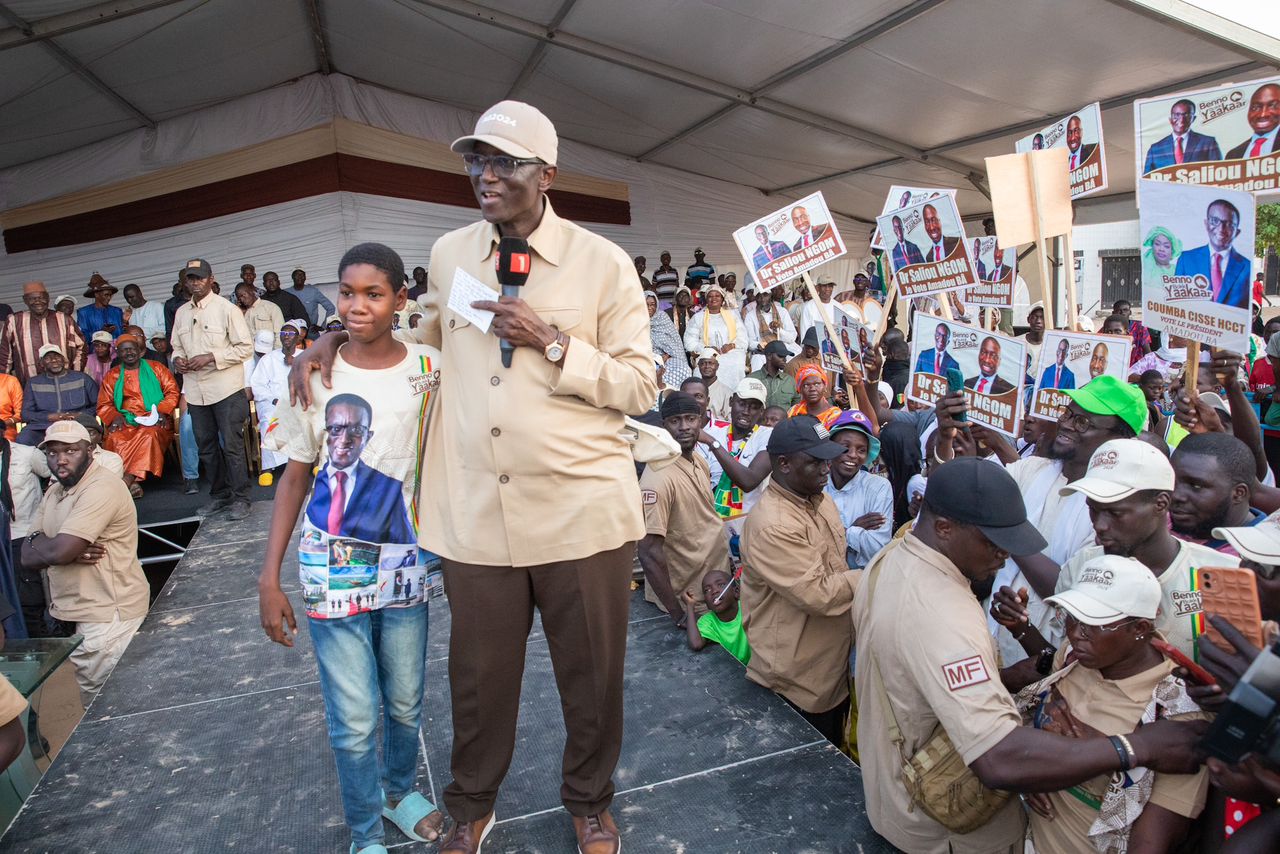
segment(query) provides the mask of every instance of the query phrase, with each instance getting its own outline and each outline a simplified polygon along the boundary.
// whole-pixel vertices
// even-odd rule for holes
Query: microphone
[[[522,238],[510,237],[502,237],[499,243],[495,263],[498,281],[502,285],[502,296],[519,297],[519,288],[525,284],[531,269],[531,259],[528,242]],[[511,366],[514,345],[504,339],[500,339],[501,360],[505,369]]]

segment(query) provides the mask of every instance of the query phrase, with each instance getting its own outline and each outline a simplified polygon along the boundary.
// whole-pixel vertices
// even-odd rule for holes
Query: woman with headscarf
[[[682,341],[671,318],[664,312],[658,310],[658,297],[653,291],[646,291],[645,296],[650,322],[651,343],[655,358],[663,363],[663,383],[673,388],[679,388],[682,382],[690,376],[690,370]]]
[[[725,309],[725,291],[715,284],[704,291],[705,309],[689,319],[683,341],[685,350],[692,354],[699,353],[705,347],[713,348],[720,354],[718,375],[721,382],[733,390],[746,374],[746,340],[745,325],[735,311]]]
[[[1142,260],[1142,279],[1146,284],[1158,283],[1161,276],[1173,276],[1177,262],[1182,250],[1182,242],[1165,226],[1156,226],[1150,230],[1143,243],[1144,249]]]
[[[793,405],[788,412],[788,417],[799,415],[809,415],[815,417],[827,428],[838,418],[842,410],[832,404],[829,398],[827,388],[827,376],[824,370],[812,365],[804,365],[796,371],[796,387],[802,398],[800,403]]]

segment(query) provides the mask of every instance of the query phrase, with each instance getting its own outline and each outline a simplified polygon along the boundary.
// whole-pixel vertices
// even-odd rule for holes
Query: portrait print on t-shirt
[[[431,397],[439,385],[438,351],[421,345],[411,348],[402,364],[386,370],[364,370],[350,366],[340,357],[335,363],[332,389],[315,384],[312,407],[303,411],[289,404],[278,409],[277,423],[268,428],[267,442],[287,451],[291,460],[316,464],[313,486],[305,504],[299,548],[299,567],[307,615],[317,619],[342,618],[385,607],[401,607],[422,602],[427,595],[427,555],[418,548],[415,498],[419,482],[421,430]]]

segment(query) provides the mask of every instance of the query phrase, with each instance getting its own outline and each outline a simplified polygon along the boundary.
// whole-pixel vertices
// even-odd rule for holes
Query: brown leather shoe
[[[495,820],[495,813],[490,813],[487,817],[477,821],[466,823],[454,822],[447,833],[442,839],[439,850],[441,854],[480,854],[482,845],[494,826]]]
[[[621,844],[619,831],[607,809],[598,814],[586,817],[572,816],[578,843],[579,854],[620,854]]]

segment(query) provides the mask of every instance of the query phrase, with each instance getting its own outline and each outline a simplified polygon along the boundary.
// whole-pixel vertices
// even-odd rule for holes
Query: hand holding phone
[[[964,388],[964,380],[963,375],[959,369],[955,367],[947,368],[946,375],[947,385],[949,394],[953,394],[962,392]],[[962,412],[952,417],[957,422],[967,422],[967,412]]]

